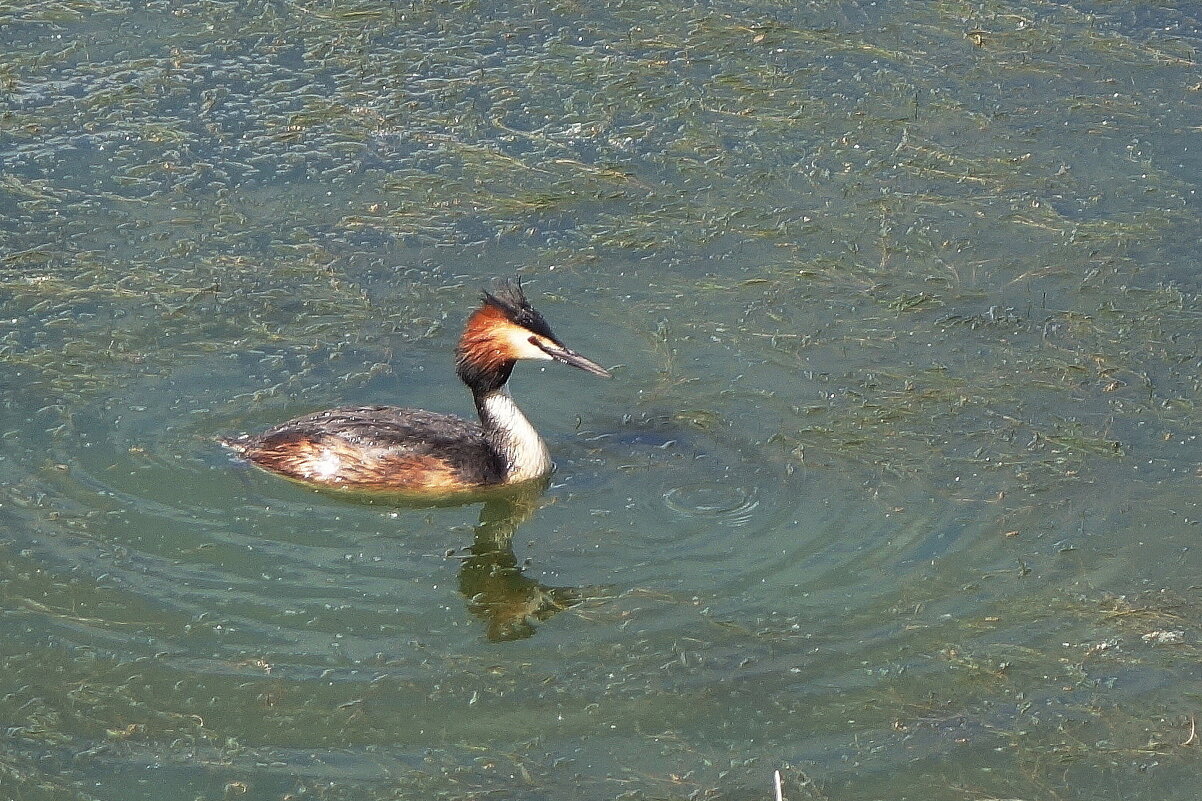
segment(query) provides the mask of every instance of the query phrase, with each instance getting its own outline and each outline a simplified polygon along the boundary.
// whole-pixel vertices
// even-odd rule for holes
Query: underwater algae
[[[0,758],[0,785],[23,798],[235,798],[763,798],[778,767],[787,798],[1185,798],[1195,772],[1197,597],[1192,589],[1198,422],[1196,191],[1197,26],[1188,8],[1076,3],[783,4],[575,3],[64,3],[0,7],[0,316],[5,405],[3,479],[6,745]],[[414,545],[354,534],[386,529],[382,514],[242,488],[201,444],[217,433],[347,398],[454,387],[435,374],[459,306],[488,276],[521,271],[628,352],[626,409],[582,415],[595,435],[618,432],[621,415],[666,420],[663,451],[560,441],[576,479],[518,540],[540,543],[532,574],[599,563],[614,586],[610,600],[557,616],[521,645],[491,646],[454,586],[435,615],[432,584],[453,585],[462,552],[434,568],[416,558],[471,542],[469,524],[432,512],[399,523]],[[714,485],[745,492],[737,513],[701,515]],[[834,487],[829,528],[806,529],[825,488]],[[717,538],[726,550],[689,552]]]

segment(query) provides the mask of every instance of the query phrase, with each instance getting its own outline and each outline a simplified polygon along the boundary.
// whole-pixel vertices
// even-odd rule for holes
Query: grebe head
[[[611,377],[609,371],[566,347],[555,337],[545,319],[529,304],[518,281],[500,280],[494,283],[493,291],[483,293],[482,304],[469,318],[456,350],[457,372],[461,379],[476,391],[494,391],[505,384],[517,360],[555,360],[603,377]]]

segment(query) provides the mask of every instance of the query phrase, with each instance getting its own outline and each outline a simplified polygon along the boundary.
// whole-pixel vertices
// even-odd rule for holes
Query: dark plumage
[[[302,416],[279,425],[258,436],[221,440],[226,445],[259,466],[298,480],[368,489],[423,490],[443,490],[500,483],[505,477],[505,465],[481,425],[454,416],[391,406],[341,407]]]

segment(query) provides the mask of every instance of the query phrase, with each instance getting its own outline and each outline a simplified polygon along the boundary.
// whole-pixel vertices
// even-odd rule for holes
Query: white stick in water
[[[779,770],[774,770],[774,797],[775,801],[783,801],[781,778]]]

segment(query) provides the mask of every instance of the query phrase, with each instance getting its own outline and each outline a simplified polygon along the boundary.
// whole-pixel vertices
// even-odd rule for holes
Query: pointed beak
[[[547,341],[532,340],[536,345],[553,359],[568,365],[578,368],[595,375],[608,378],[613,377],[609,371],[592,361],[566,348]]]

